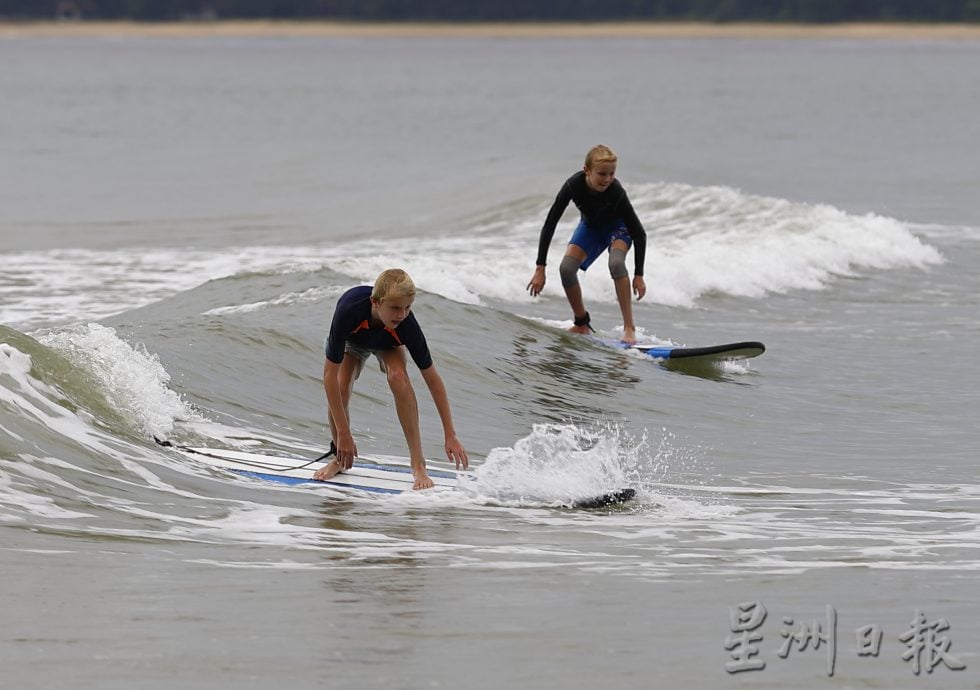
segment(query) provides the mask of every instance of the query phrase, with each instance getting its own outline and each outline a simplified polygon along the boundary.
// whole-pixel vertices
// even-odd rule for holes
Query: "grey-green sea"
[[[0,39],[0,687],[15,689],[329,689],[956,688],[980,688],[980,441],[977,342],[980,335],[980,43],[967,40],[878,39],[307,37],[61,37]],[[315,458],[330,443],[322,384],[323,342],[338,296],[392,266],[407,269],[420,289],[414,309],[449,392],[455,423],[482,491],[377,495],[316,486],[285,486],[227,473],[160,447],[152,439]],[[768,348],[760,358],[693,370],[674,370],[566,332],[572,319],[556,270],[577,214],[567,211],[552,244],[545,293],[528,296],[540,227],[559,187],[598,142],[619,153],[618,173],[648,233],[647,296],[633,307],[641,337],[689,347],[756,339]],[[368,366],[355,389],[350,412],[361,453],[407,454],[384,375]],[[622,326],[609,274],[600,262],[581,278],[598,334],[614,338]],[[428,462],[444,468],[441,425],[421,378],[413,369]],[[594,510],[567,509],[574,497],[621,485],[638,491],[629,504]]]

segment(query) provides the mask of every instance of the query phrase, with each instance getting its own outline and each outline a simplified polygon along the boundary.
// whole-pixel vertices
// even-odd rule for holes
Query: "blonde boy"
[[[590,316],[585,307],[577,274],[578,270],[585,271],[605,250],[609,252],[609,267],[623,319],[623,341],[630,344],[636,341],[631,302],[631,287],[638,300],[645,296],[646,288],[643,276],[646,245],[646,233],[631,204],[625,190],[615,177],[617,164],[616,154],[608,146],[596,145],[587,153],[584,168],[567,179],[559,191],[541,230],[535,271],[527,287],[532,297],[540,294],[546,282],[545,268],[548,250],[559,221],[570,201],[581,211],[580,221],[571,238],[559,268],[562,284],[573,313],[574,324],[570,331],[587,334],[592,329]],[[634,259],[634,276],[631,284],[624,259],[631,246],[635,246]]]
[[[377,357],[393,394],[397,415],[409,448],[415,489],[428,489],[434,485],[427,475],[422,447],[417,399],[408,374],[406,350],[418,367],[433,399],[442,422],[447,457],[455,462],[457,469],[469,467],[467,453],[456,436],[446,388],[431,358],[424,335],[411,309],[416,295],[415,285],[406,272],[400,269],[390,269],[381,273],[373,286],[359,286],[346,291],[338,301],[326,343],[323,382],[328,404],[328,415],[335,459],[314,474],[315,479],[324,480],[352,467],[357,451],[350,424],[349,407],[354,381],[359,377],[365,361],[372,355]]]

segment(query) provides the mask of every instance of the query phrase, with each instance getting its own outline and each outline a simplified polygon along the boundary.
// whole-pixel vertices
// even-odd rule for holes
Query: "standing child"
[[[328,414],[335,459],[314,474],[314,479],[325,480],[351,467],[357,452],[350,425],[349,406],[354,382],[359,376],[365,361],[372,355],[377,356],[394,398],[397,415],[409,448],[415,490],[431,488],[434,484],[427,474],[422,448],[417,400],[407,370],[406,350],[420,370],[443,424],[446,456],[460,468],[468,468],[468,457],[455,432],[446,388],[432,360],[424,335],[411,309],[416,295],[415,285],[406,272],[400,269],[390,269],[381,273],[373,286],[354,287],[343,294],[338,301],[326,343],[323,382],[328,404]]]
[[[581,212],[581,219],[570,240],[559,268],[562,284],[573,312],[574,325],[570,330],[577,333],[588,333],[591,329],[589,313],[585,307],[577,274],[578,269],[585,271],[607,248],[609,253],[609,267],[623,319],[623,342],[633,345],[636,341],[631,302],[631,287],[625,257],[631,245],[635,246],[632,291],[639,301],[645,294],[647,288],[643,277],[646,245],[646,233],[631,204],[625,190],[615,177],[617,157],[611,149],[599,144],[588,151],[583,169],[569,177],[559,191],[541,230],[535,271],[527,287],[533,297],[540,294],[546,282],[545,269],[548,251],[559,220],[571,200]]]

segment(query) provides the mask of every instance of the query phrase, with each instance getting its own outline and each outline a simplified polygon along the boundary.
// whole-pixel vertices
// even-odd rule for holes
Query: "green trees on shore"
[[[195,18],[219,18],[326,19],[376,21],[613,21],[631,20],[732,22],[743,21],[783,22],[871,22],[882,21],[935,22],[980,22],[980,0],[781,0],[587,0],[413,0],[42,0],[0,0],[0,18],[17,19],[65,17],[94,19],[171,20]]]

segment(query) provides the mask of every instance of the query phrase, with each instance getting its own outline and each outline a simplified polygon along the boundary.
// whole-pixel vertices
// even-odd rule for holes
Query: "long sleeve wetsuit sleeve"
[[[536,265],[541,266],[546,266],[548,252],[558,223],[572,198],[571,186],[567,180],[559,191],[543,225],[540,236]]]
[[[644,269],[647,239],[645,230],[629,200],[624,194],[621,204],[620,214],[633,243],[634,259],[634,274],[638,276],[644,276]]]

